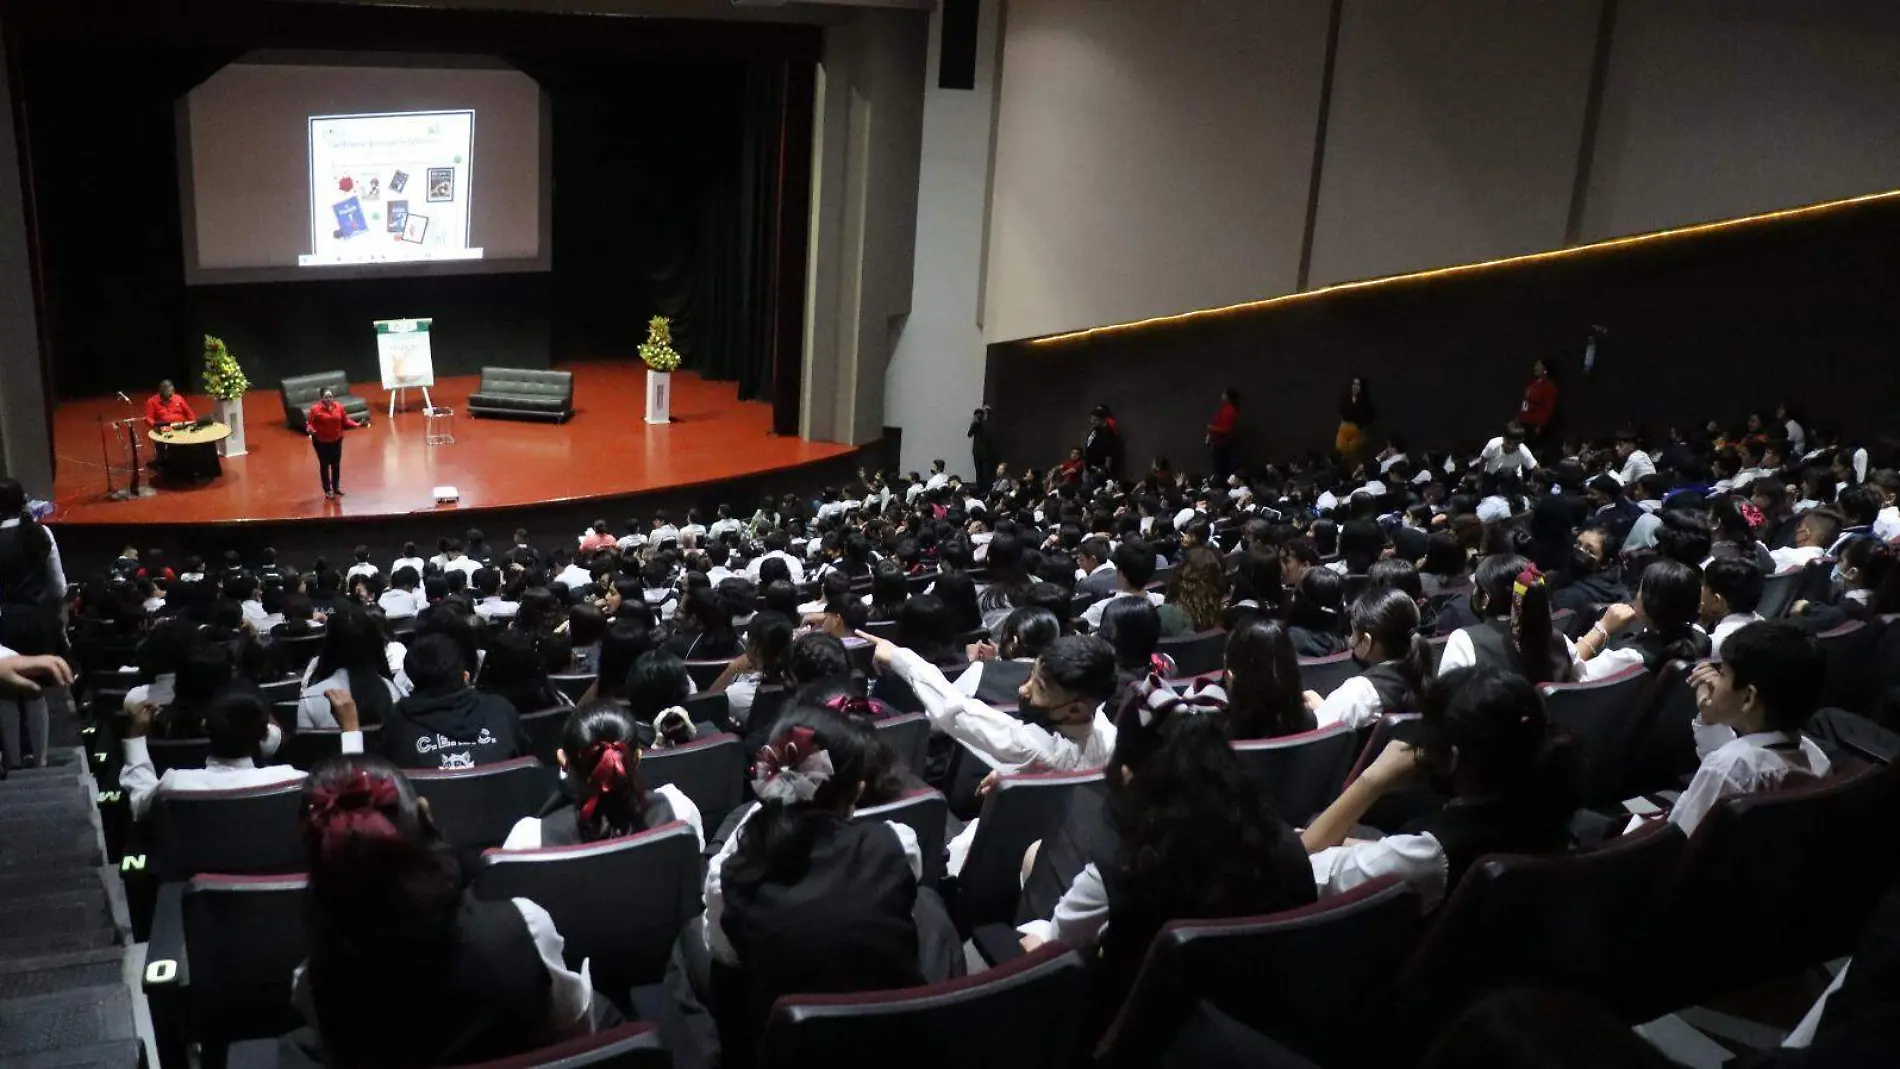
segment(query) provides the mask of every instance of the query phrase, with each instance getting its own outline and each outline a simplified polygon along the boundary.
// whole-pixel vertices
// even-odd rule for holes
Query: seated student
[[[934,594],[921,594],[906,601],[901,611],[895,637],[898,643],[934,665],[944,666],[965,664],[966,655],[957,642],[958,630],[950,608],[942,598]]]
[[[1829,547],[1834,544],[1844,523],[1842,517],[1831,509],[1817,508],[1800,514],[1795,530],[1792,548],[1771,550],[1771,557],[1779,571],[1787,571],[1804,566],[1827,555]]]
[[[355,697],[364,724],[380,724],[390,708],[403,697],[390,669],[380,631],[362,608],[346,607],[330,618],[321,651],[303,671],[297,714],[297,729],[302,730],[336,728],[326,693],[339,688]]]
[[[697,729],[680,707],[695,690],[683,661],[664,650],[654,650],[639,656],[628,674],[624,692],[624,700],[637,725],[644,745],[671,746],[691,741],[697,734]]]
[[[518,630],[508,630],[492,635],[476,679],[476,688],[479,692],[501,698],[517,711],[535,712],[569,704],[568,700],[549,680],[544,659],[535,638]]]
[[[394,571],[391,575],[390,586],[379,595],[376,603],[390,620],[413,617],[427,607],[427,601],[420,590],[421,576],[415,568],[405,566]]]
[[[1324,567],[1307,568],[1295,584],[1288,605],[1286,620],[1289,637],[1298,656],[1310,658],[1326,657],[1342,652],[1346,647],[1343,612],[1344,580],[1342,576]]]
[[[1112,551],[1111,556],[1115,571],[1116,590],[1112,597],[1093,603],[1084,612],[1081,617],[1091,631],[1100,626],[1102,614],[1110,603],[1121,598],[1144,598],[1156,606],[1165,600],[1160,592],[1149,592],[1144,589],[1155,571],[1155,550],[1146,543],[1132,538],[1123,541]]]
[[[1621,546],[1612,530],[1592,524],[1576,533],[1570,567],[1564,572],[1568,582],[1554,590],[1550,601],[1554,611],[1567,610],[1595,615],[1606,605],[1626,600],[1629,596],[1619,555]]]
[[[468,768],[508,760],[530,752],[521,730],[518,712],[506,699],[471,688],[468,661],[456,640],[444,634],[424,634],[408,648],[403,669],[414,690],[386,715],[379,736],[379,751],[397,766],[411,768]]]
[[[1315,899],[1315,886],[1298,837],[1276,812],[1263,785],[1242,767],[1230,744],[1222,706],[1173,693],[1157,679],[1150,679],[1120,712],[1115,749],[1105,778],[1107,834],[1047,917],[1017,926],[1026,951],[1056,940],[1098,963],[1101,985],[1094,1000],[1099,1005],[1118,1006],[1157,932],[1170,921],[1260,915],[1306,905]]]
[[[1431,672],[1432,655],[1428,641],[1418,633],[1418,608],[1412,598],[1399,588],[1370,590],[1355,601],[1350,613],[1349,648],[1356,662],[1367,667],[1360,674],[1342,683],[1324,698],[1314,691],[1304,691],[1304,701],[1321,727],[1343,722],[1355,729],[1368,727],[1385,714],[1413,710]]]
[[[1703,568],[1700,617],[1702,626],[1709,631],[1711,656],[1720,659],[1724,640],[1740,628],[1764,619],[1755,611],[1762,597],[1765,579],[1753,562],[1735,558],[1718,557]]]
[[[1002,621],[999,640],[996,644],[978,643],[971,665],[954,681],[959,691],[994,708],[1015,709],[1019,689],[1027,680],[1036,658],[1060,633],[1060,625],[1054,613],[1041,607],[1026,605],[1013,610]]]
[[[1477,666],[1515,672],[1534,683],[1565,682],[1574,678],[1575,671],[1567,644],[1552,628],[1548,584],[1526,559],[1510,552],[1486,557],[1478,567],[1470,600],[1471,609],[1481,622],[1452,632],[1439,659],[1438,674],[1443,675],[1461,668]]]
[[[875,644],[874,667],[909,684],[931,719],[933,727],[983,754],[994,766],[1007,771],[1070,771],[1099,769],[1106,764],[1114,746],[1115,727],[1102,708],[1117,688],[1114,648],[1100,637],[1075,635],[1057,638],[1043,650],[1018,694],[1024,721],[961,694],[938,669],[913,652],[869,634],[859,635]]]
[[[1140,599],[1119,599],[1105,611],[1096,634],[1115,650],[1118,683],[1117,694],[1109,703],[1110,710],[1119,707],[1119,695],[1127,688],[1152,673],[1171,679],[1176,671],[1171,659],[1158,652],[1161,634],[1161,623],[1157,608]]]
[[[694,589],[685,598],[675,616],[675,631],[663,646],[682,660],[705,661],[731,658],[741,651],[742,645],[732,625],[730,612],[709,589]]]
[[[289,765],[260,765],[267,744],[277,730],[262,702],[253,695],[227,693],[208,704],[196,726],[209,741],[209,752],[203,769],[171,768],[160,777],[151,759],[147,742],[158,706],[146,701],[133,709],[127,725],[119,783],[127,795],[132,818],[140,821],[148,814],[155,797],[169,792],[263,786],[300,781],[305,773]],[[344,752],[361,752],[362,735],[354,731],[345,734],[340,743]]]
[[[1875,488],[1856,485],[1841,491],[1837,498],[1837,507],[1845,522],[1835,541],[1828,549],[1828,554],[1838,557],[1851,542],[1864,539],[1874,539],[1873,528],[1882,507],[1882,500]]]
[[[1691,783],[1670,809],[1669,820],[1690,835],[1720,798],[1778,788],[1790,774],[1825,778],[1831,767],[1825,752],[1800,732],[1818,707],[1825,661],[1816,643],[1792,623],[1766,621],[1749,624],[1726,637],[1722,662],[1699,665],[1690,676],[1699,710],[1692,726],[1701,763]]]
[[[1217,552],[1205,546],[1196,546],[1186,552],[1173,573],[1164,603],[1158,607],[1163,636],[1174,637],[1220,629],[1228,585],[1223,561]]]
[[[306,783],[303,831],[310,855],[307,925],[309,959],[293,973],[293,1000],[314,1032],[314,1056],[321,1065],[438,1066],[478,1062],[514,1055],[591,1031],[592,988],[585,962],[578,974],[563,965],[563,940],[546,910],[524,898],[492,903],[464,893],[457,861],[406,777],[383,759],[346,755],[318,765]],[[399,1005],[416,1014],[414,1027],[391,1027],[390,1009]]]
[[[1710,656],[1710,639],[1697,624],[1701,611],[1701,577],[1693,566],[1672,559],[1656,560],[1644,570],[1634,601],[1608,607],[1596,625],[1576,643],[1577,678],[1584,681],[1601,680],[1638,664],[1655,673],[1667,660],[1699,660]],[[1633,624],[1642,624],[1642,629],[1621,646],[1611,647],[1612,639]]]
[[[1416,746],[1394,740],[1300,836],[1310,855],[1312,875],[1322,896],[1343,892],[1384,875],[1397,875],[1420,891],[1427,909],[1434,909],[1474,862],[1489,853],[1556,853],[1569,847],[1568,823],[1574,807],[1578,779],[1574,748],[1549,733],[1542,702],[1533,685],[1521,675],[1490,667],[1460,668],[1431,682],[1423,696],[1421,730]],[[1453,800],[1439,811],[1377,841],[1346,841],[1350,830],[1382,796],[1413,781],[1421,772]]]
[[[1709,506],[1709,517],[1715,539],[1711,547],[1711,559],[1738,558],[1753,564],[1764,575],[1774,574],[1778,567],[1767,546],[1761,542],[1742,507],[1743,503],[1739,497],[1729,495],[1714,499]]]
[[[1298,661],[1285,627],[1275,619],[1257,616],[1248,618],[1230,634],[1224,653],[1223,687],[1228,705],[1225,719],[1231,738],[1238,740],[1282,737],[1314,729],[1316,720],[1302,698]]]
[[[791,621],[780,613],[767,611],[754,614],[747,628],[744,652],[731,660],[721,674],[708,689],[710,693],[726,693],[730,719],[740,726],[747,726],[756,694],[760,685],[783,685],[786,680],[794,632]]]
[[[523,818],[514,825],[501,848],[526,849],[582,843],[636,834],[678,820],[690,826],[703,849],[705,834],[701,813],[692,800],[670,783],[648,790],[638,772],[642,752],[634,721],[622,710],[606,702],[575,710],[566,721],[556,759],[562,773],[559,793],[536,816]]]
[[[1792,619],[1810,634],[1818,634],[1852,620],[1874,620],[1881,616],[1900,612],[1900,567],[1895,566],[1895,549],[1874,539],[1861,539],[1849,543],[1842,553],[1837,568],[1841,582],[1841,597],[1835,605],[1804,601],[1795,602],[1790,611]]]
[[[866,622],[894,622],[898,620],[903,606],[909,596],[909,585],[903,565],[893,558],[878,562],[873,570],[871,590],[867,596]]]
[[[801,707],[781,718],[751,770],[753,792],[758,799],[706,866],[704,933],[714,963],[735,969],[726,985],[713,976],[725,1064],[747,1064],[748,1036],[758,1034],[776,998],[787,993],[827,993],[907,987],[950,977],[961,961],[953,930],[935,897],[917,886],[923,868],[920,846],[911,828],[895,822],[855,823],[850,820],[868,786],[870,760],[879,740],[866,724],[825,710]]]

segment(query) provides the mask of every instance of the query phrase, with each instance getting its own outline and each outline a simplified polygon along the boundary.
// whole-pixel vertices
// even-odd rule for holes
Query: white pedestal
[[[231,431],[230,435],[217,444],[217,449],[220,456],[227,457],[241,456],[246,454],[245,432],[243,400],[241,398],[234,400],[217,400],[218,420],[227,425]]]
[[[648,369],[647,377],[645,421],[649,424],[664,424],[670,422],[670,385],[671,373]]]

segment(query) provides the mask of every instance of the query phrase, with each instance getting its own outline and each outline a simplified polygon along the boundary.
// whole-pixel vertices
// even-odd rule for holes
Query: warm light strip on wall
[[[1455,275],[1511,265],[1526,264],[1593,253],[1656,241],[1718,231],[1809,215],[1866,203],[1900,199],[1900,189],[1764,213],[1678,227],[1575,246],[1377,278],[1337,283],[1315,289],[1221,307],[1197,310],[1072,331],[1027,340],[1030,345],[1041,346],[1165,324],[1185,322],[1250,311],[1317,298],[1336,293]]]

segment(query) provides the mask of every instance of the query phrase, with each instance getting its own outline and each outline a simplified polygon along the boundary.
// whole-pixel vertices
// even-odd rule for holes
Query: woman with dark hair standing
[[[560,790],[538,815],[517,821],[501,849],[527,849],[583,843],[636,834],[677,820],[691,826],[703,849],[705,832],[701,813],[690,798],[670,783],[648,790],[637,772],[642,754],[637,727],[627,712],[610,703],[600,703],[575,710],[567,719],[555,759],[561,771]]]
[[[1247,620],[1229,636],[1225,651],[1225,688],[1228,704],[1226,719],[1231,737],[1237,740],[1281,737],[1313,729],[1318,724],[1302,698],[1297,657],[1284,625],[1270,618],[1254,617]]]
[[[51,530],[41,525],[31,512],[24,487],[16,479],[0,479],[0,647],[22,656],[62,655],[65,647],[62,618],[67,589],[58,547]],[[36,765],[47,765],[49,714],[44,692],[23,698],[0,697],[0,735],[8,767],[23,767],[29,737]]]
[[[1349,465],[1355,461],[1376,418],[1376,412],[1371,395],[1369,382],[1361,376],[1354,376],[1341,396],[1338,408],[1340,420],[1335,439],[1335,450]]]
[[[1362,673],[1342,683],[1327,696],[1305,691],[1305,701],[1321,727],[1342,722],[1356,729],[1370,727],[1382,715],[1415,709],[1431,672],[1432,656],[1428,641],[1418,633],[1419,614],[1416,602],[1404,590],[1391,587],[1369,591],[1356,600],[1350,611],[1349,649],[1357,663],[1367,666]]]
[[[322,390],[320,398],[307,412],[306,432],[310,437],[319,462],[320,476],[326,500],[345,496],[340,487],[340,464],[344,431],[367,425],[367,417],[362,423],[353,419],[342,405],[335,400],[334,390],[327,387]]]
[[[310,860],[306,909],[309,957],[293,976],[293,1000],[314,1030],[318,1064],[366,1067],[435,1066],[480,1062],[534,1050],[569,1035],[589,1032],[593,997],[590,980],[563,965],[563,940],[546,910],[524,898],[492,903],[464,894],[456,858],[405,776],[383,759],[348,754],[320,764],[305,781],[302,829]],[[391,1027],[390,1009],[401,1006],[413,1026]]]
[[[1226,712],[1211,696],[1177,695],[1152,678],[1140,685],[1119,713],[1115,748],[1105,775],[1108,836],[1103,836],[1048,918],[1018,925],[1025,950],[1058,940],[1099,963],[1096,1006],[1118,1006],[1154,936],[1168,921],[1268,914],[1310,903],[1316,898],[1312,873],[1297,836],[1274,809],[1262,784],[1242,768],[1230,743]]]
[[[1487,853],[1557,853],[1569,847],[1568,823],[1577,799],[1578,769],[1574,748],[1549,731],[1541,699],[1532,683],[1516,673],[1487,667],[1457,669],[1428,685],[1423,699],[1420,737],[1416,745],[1393,741],[1301,835],[1321,895],[1342,893],[1380,876],[1396,874],[1419,890],[1428,908],[1435,908],[1476,860]],[[1348,833],[1380,798],[1413,782],[1421,773],[1453,801],[1443,809],[1377,841],[1346,843]]]

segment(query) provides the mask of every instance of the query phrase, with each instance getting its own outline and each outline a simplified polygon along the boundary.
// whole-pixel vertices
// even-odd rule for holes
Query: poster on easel
[[[434,385],[430,334],[431,318],[375,321],[382,386],[391,391],[409,388],[427,388]]]

